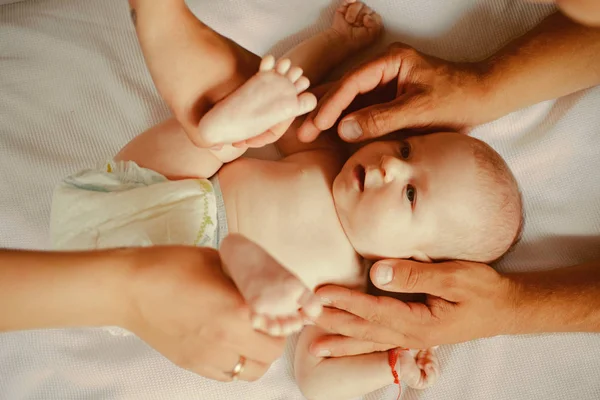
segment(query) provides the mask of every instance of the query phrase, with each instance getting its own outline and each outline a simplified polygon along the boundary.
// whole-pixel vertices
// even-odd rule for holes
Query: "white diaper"
[[[54,193],[50,225],[52,244],[55,249],[76,250],[163,245],[185,245],[219,247],[221,241],[227,233],[226,215],[218,180],[196,179],[169,181],[166,177],[151,170],[139,167],[135,162],[119,162],[109,161],[96,169],[86,170],[65,179],[59,184]],[[128,336],[130,332],[119,327],[104,327],[110,334]]]
[[[67,178],[59,184],[54,193],[51,215],[51,238],[54,249],[73,250],[164,245],[185,245],[218,247],[220,239],[218,232],[217,200],[213,183],[206,179],[194,179],[171,181],[154,171],[140,167],[133,162],[111,162],[104,163],[97,169],[86,170]]]

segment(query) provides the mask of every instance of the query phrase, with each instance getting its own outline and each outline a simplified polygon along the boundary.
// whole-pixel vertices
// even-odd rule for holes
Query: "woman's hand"
[[[222,36],[201,22],[189,9],[184,0],[129,0],[139,42],[145,58],[148,69],[160,94],[184,129],[191,141],[199,147],[208,148],[214,145],[201,136],[197,128],[202,115],[217,102],[238,88],[258,71],[260,58],[228,39]],[[228,143],[249,139],[240,131],[240,137],[226,138]]]
[[[125,326],[178,366],[215,380],[228,381],[232,379],[231,373],[241,356],[246,358],[245,367],[238,377],[242,380],[252,381],[261,377],[282,353],[285,339],[269,337],[252,329],[249,310],[235,286],[223,273],[218,251],[207,248],[179,247],[165,248],[157,247],[135,255],[136,266],[128,289],[129,311]],[[237,250],[239,241],[249,241],[238,236],[233,246],[229,237],[224,240],[221,258],[227,262],[244,263],[256,257],[247,257],[248,246],[257,252],[265,251],[251,243],[243,246],[244,254]]]
[[[469,262],[456,261],[430,264],[404,260],[379,262],[372,268],[371,279],[377,287],[388,292],[409,293],[427,293],[425,303],[405,302],[388,297],[377,297],[335,286],[327,286],[316,291],[328,306],[316,323],[322,328],[335,334],[320,338],[312,344],[310,353],[323,355],[344,356],[384,350],[393,347],[423,348],[516,332],[515,288],[511,280],[501,275],[487,265]]]
[[[346,109],[358,95],[367,93],[389,84],[395,84],[395,99],[390,102],[371,106],[352,113],[344,117],[339,124],[338,131],[343,139],[353,142],[379,137],[400,129],[411,128],[428,128],[433,127],[461,129],[492,120],[499,116],[496,110],[481,108],[482,100],[486,97],[485,70],[480,64],[453,63],[423,54],[401,43],[395,43],[382,55],[361,65],[344,76],[321,100],[316,110],[311,113],[298,131],[300,140],[312,142],[321,132],[331,128]]]

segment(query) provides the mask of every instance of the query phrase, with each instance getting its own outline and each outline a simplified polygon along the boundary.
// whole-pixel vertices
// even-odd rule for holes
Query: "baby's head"
[[[336,208],[345,232],[357,252],[369,259],[392,258],[412,258],[423,261],[450,259],[490,262],[502,256],[518,238],[522,224],[522,203],[517,183],[503,159],[488,145],[474,138],[456,133],[437,133],[429,135],[411,137],[401,141],[384,141],[371,143],[357,151],[346,163],[334,182],[333,193]]]

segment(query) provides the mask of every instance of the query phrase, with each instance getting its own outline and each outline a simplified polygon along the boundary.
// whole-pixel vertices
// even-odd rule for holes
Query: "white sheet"
[[[48,214],[52,186],[64,175],[110,155],[137,133],[168,116],[168,112],[158,96],[147,73],[129,19],[125,0],[40,0],[0,6],[0,185],[0,246],[42,248],[48,244]],[[523,187],[528,221],[522,243],[500,268],[506,271],[557,267],[600,258],[600,112],[600,88],[596,88],[555,101],[540,104],[477,129],[475,135],[489,142],[506,157]],[[25,332],[0,335],[0,399],[255,399],[290,400],[302,398],[292,382],[292,339],[285,357],[276,363],[263,379],[253,384],[217,384],[175,368],[136,337],[113,337],[100,330],[82,329]],[[404,391],[403,399],[574,399],[600,399],[600,335],[566,334],[487,339],[439,349],[444,373],[438,384],[425,392]],[[552,10],[546,7],[527,5],[515,0],[476,1],[472,0],[369,0],[369,4],[383,15],[388,31],[386,42],[399,38],[425,51],[443,58],[473,60],[491,53],[512,37],[526,31]],[[329,0],[199,0],[191,2],[196,13],[208,24],[260,55],[273,48],[276,55],[327,24],[334,6]],[[394,387],[373,394],[367,399],[396,399]]]

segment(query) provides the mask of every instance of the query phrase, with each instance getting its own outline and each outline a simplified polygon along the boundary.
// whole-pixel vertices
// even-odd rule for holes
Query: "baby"
[[[365,259],[411,258],[423,261],[458,259],[489,262],[503,255],[517,239],[521,223],[521,203],[517,184],[501,157],[481,141],[456,133],[440,133],[398,140],[380,141],[366,145],[348,158],[335,135],[323,135],[310,145],[297,141],[295,130],[302,120],[292,119],[315,108],[316,98],[307,92],[309,78],[314,83],[350,55],[375,41],[381,30],[380,17],[361,2],[346,0],[336,12],[332,27],[295,47],[276,63],[272,57],[264,57],[259,72],[236,91],[220,101],[202,117],[198,130],[207,138],[217,138],[229,130],[246,129],[258,135],[266,130],[280,137],[276,145],[284,158],[278,161],[239,158],[246,150],[228,145],[217,151],[195,147],[174,119],[164,122],[133,139],[115,158],[97,169],[83,171],[64,180],[56,189],[53,205],[51,227],[55,248],[78,249],[177,244],[218,247],[225,234],[241,233],[268,250],[287,270],[257,263],[251,270],[228,264],[225,268],[254,312],[253,321],[255,328],[273,335],[287,335],[302,329],[304,316],[317,317],[322,309],[313,289],[327,283],[366,288]],[[394,382],[386,352],[336,359],[312,357],[307,348],[314,338],[325,333],[313,325],[303,328],[295,356],[295,374],[302,392],[310,399],[354,398]],[[432,349],[400,353],[396,367],[401,379],[411,387],[422,388],[432,384],[440,372]],[[215,59],[225,55],[216,53],[207,58],[207,69]]]

